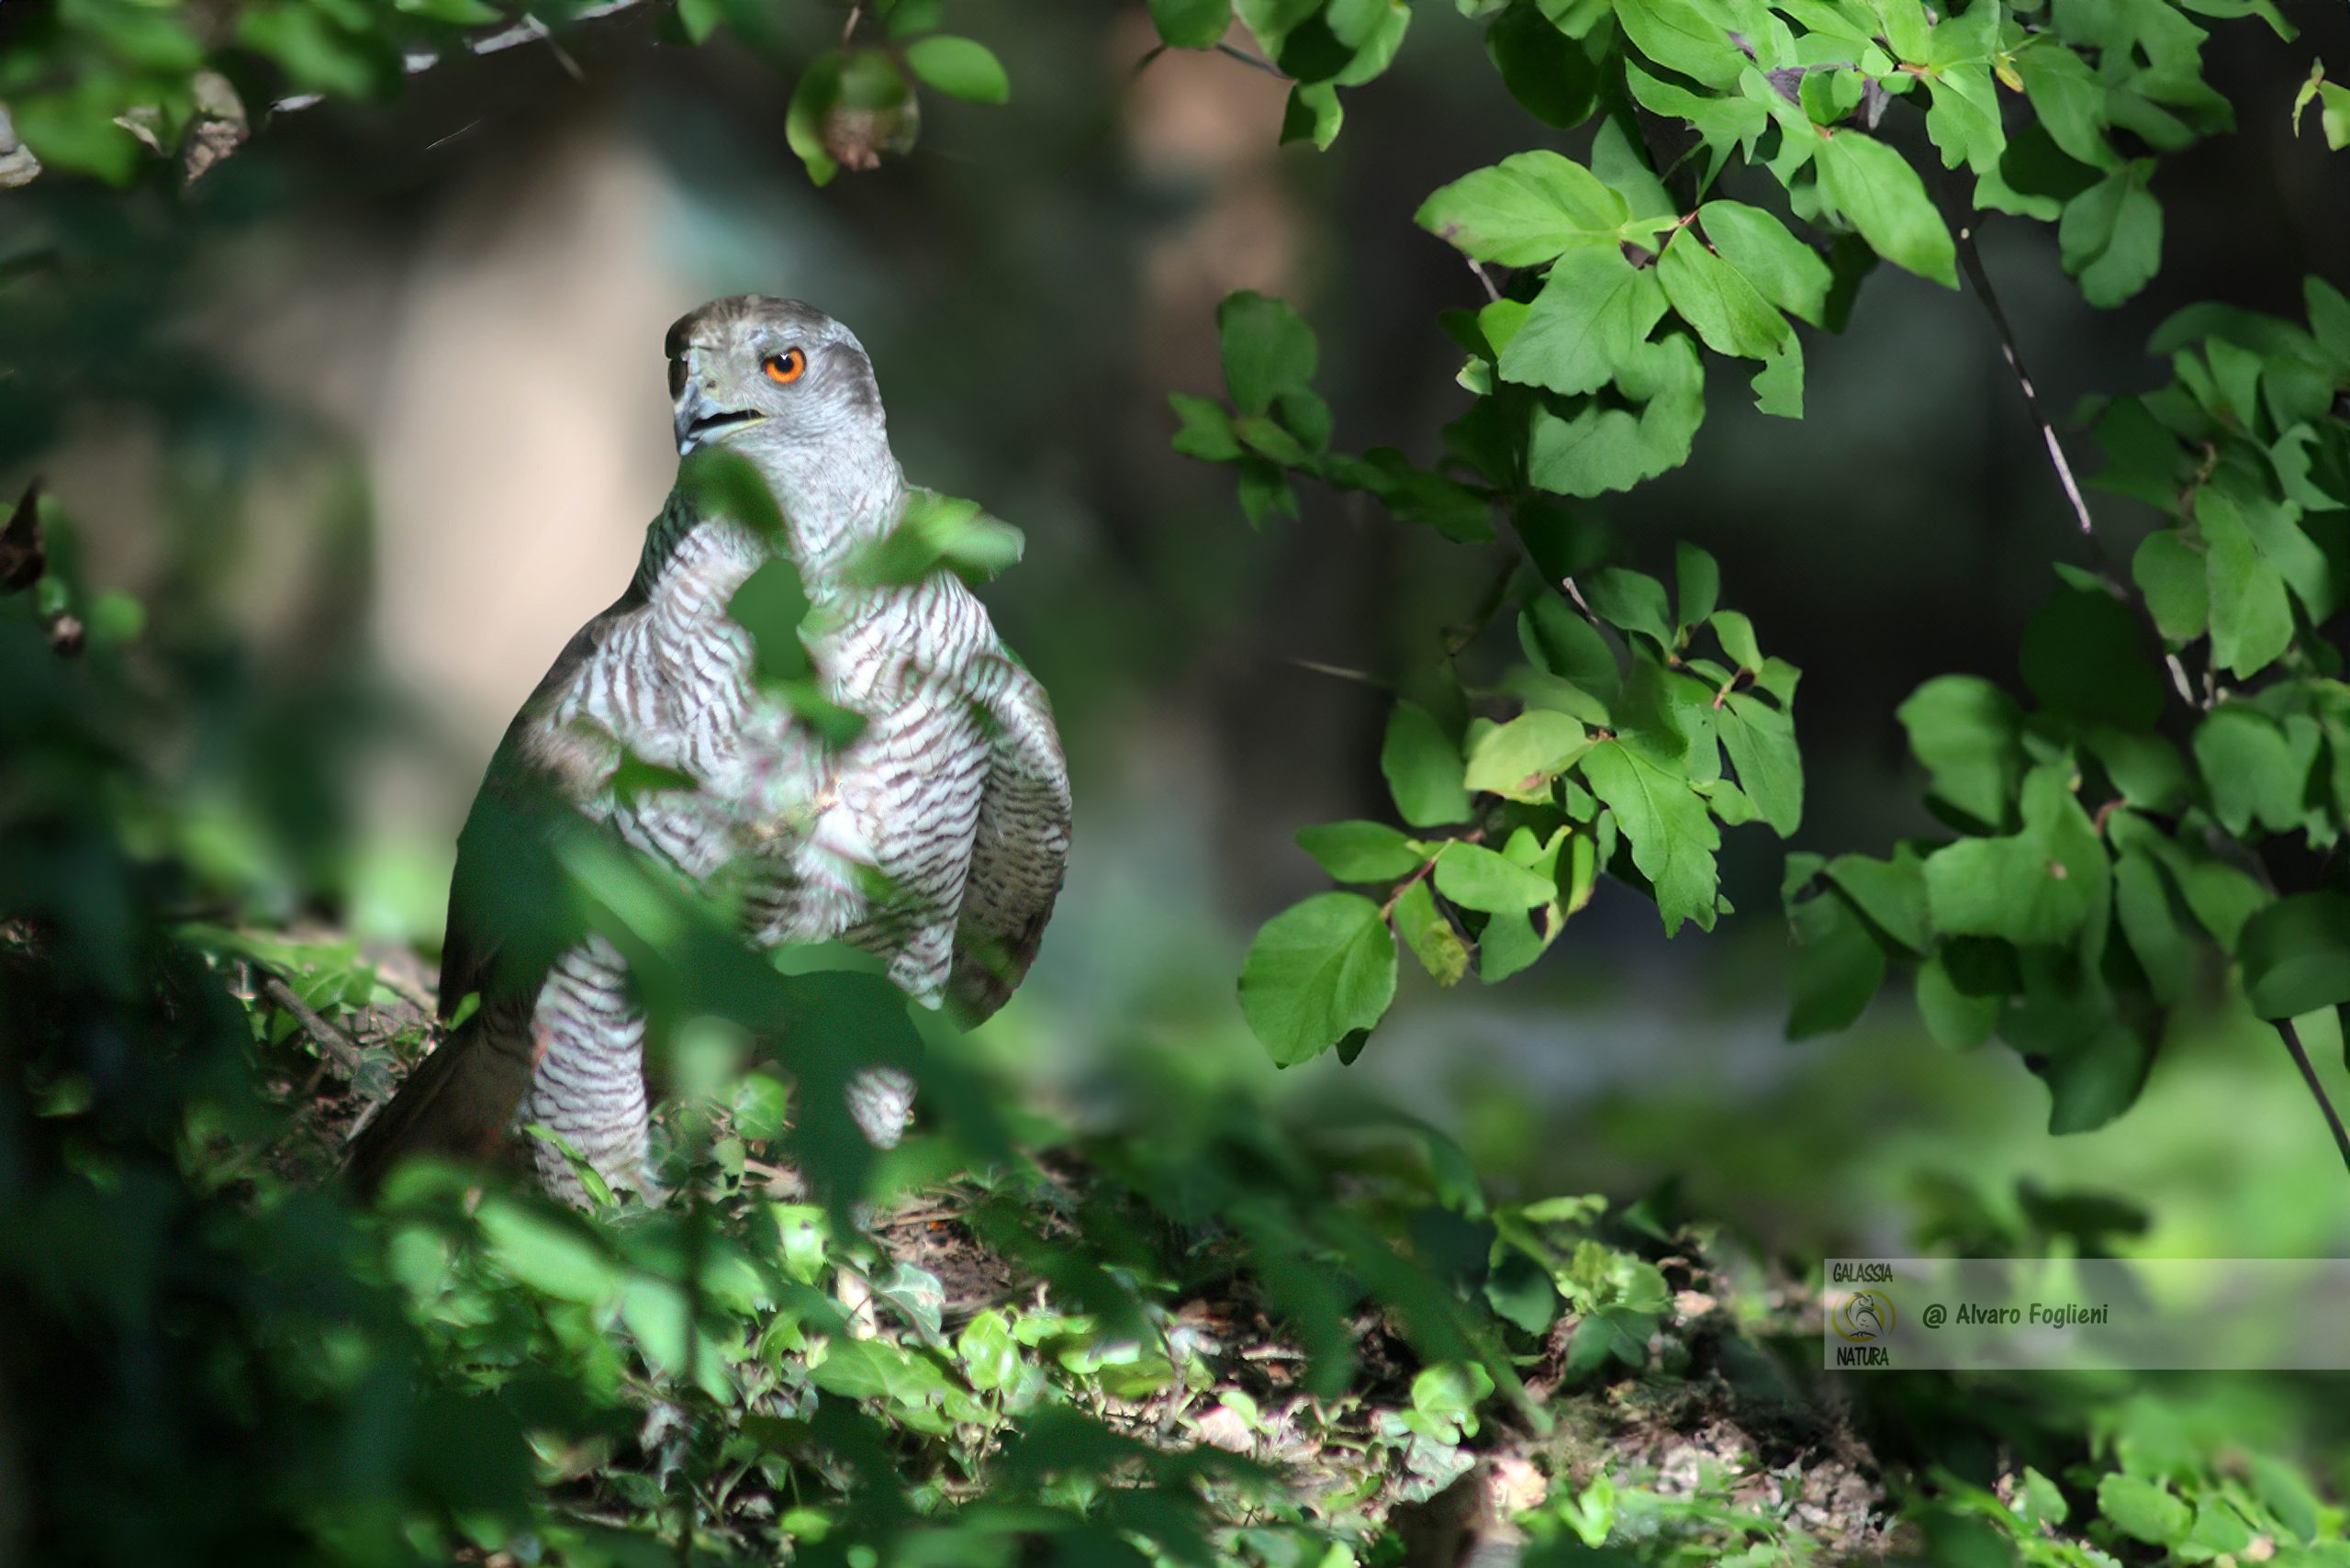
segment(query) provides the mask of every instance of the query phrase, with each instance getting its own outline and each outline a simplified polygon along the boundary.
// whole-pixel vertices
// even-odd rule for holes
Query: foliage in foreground
[[[1830,1562],[1895,1549],[2061,1564],[2260,1553],[2280,1563],[2345,1561],[2341,1518],[2295,1470],[2189,1424],[2165,1401],[2089,1386],[1885,1382],[1821,1389],[1807,1303],[1661,1195],[1617,1212],[1596,1197],[1496,1204],[1450,1142],[1408,1117],[1356,1113],[1284,1129],[1225,1092],[1154,1081],[1131,1092],[1151,1114],[1085,1134],[1029,1115],[992,1152],[946,1138],[917,1139],[857,1189],[879,1204],[872,1238],[797,1191],[776,1160],[831,1170],[780,1081],[724,1028],[687,1027],[668,1065],[681,1099],[666,1127],[674,1204],[577,1215],[475,1174],[412,1168],[372,1215],[352,1212],[326,1180],[343,1132],[428,1028],[404,979],[344,941],[185,921],[206,891],[171,845],[190,820],[126,759],[129,669],[110,644],[71,661],[51,652],[32,595],[0,600],[0,740],[25,766],[0,831],[0,1002],[15,1031],[0,1087],[0,1296],[9,1307],[0,1495],[19,1500],[17,1543],[31,1561],[654,1562],[1414,1563],[1460,1531],[1525,1535],[1529,1562]],[[931,1087],[955,1100],[953,1063],[932,1063]]]

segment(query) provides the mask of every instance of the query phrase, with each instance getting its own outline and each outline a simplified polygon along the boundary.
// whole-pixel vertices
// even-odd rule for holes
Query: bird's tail
[[[387,1105],[349,1143],[342,1167],[344,1178],[363,1202],[370,1199],[392,1169],[410,1156],[428,1154],[462,1159],[484,1159],[498,1152],[513,1124],[516,1109],[530,1084],[537,1052],[528,1028],[494,1027],[487,1013],[477,1012],[418,1065]]]

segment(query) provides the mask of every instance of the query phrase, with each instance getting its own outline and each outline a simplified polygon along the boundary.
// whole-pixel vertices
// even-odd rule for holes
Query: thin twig
[[[1959,261],[1999,337],[2003,354],[2016,380],[2030,414],[2041,433],[2053,466],[2082,534],[2098,554],[2117,588],[2129,579],[2098,531],[2055,427],[2048,416],[2022,359],[2017,337],[1981,259],[1970,222],[1956,228],[1956,249]],[[2182,661],[2165,647],[2163,660],[2179,697],[2191,708],[2199,705]],[[2151,623],[2151,611],[2139,605]],[[2163,643],[2156,626],[2157,644]]]
[[[1974,240],[1971,226],[1961,226],[1957,231],[1957,252],[1962,264],[1999,335],[2004,356],[2014,374],[2030,413],[2040,429],[2052,463],[2083,535],[2102,548],[2091,514],[2054,427],[2042,408],[2033,384],[2023,363],[2015,333],[1992,286]]]
[[[1302,657],[1293,657],[1287,662],[1299,668],[1362,685],[1380,690],[1391,691],[1395,689],[1393,683],[1361,670]]]
[[[1214,47],[1217,51],[1282,81],[1291,81],[1291,77],[1270,61],[1231,44],[1220,41]]]
[[[464,40],[457,48],[467,55],[483,57],[551,38],[545,24],[532,16],[485,38]],[[598,0],[572,14],[566,26],[599,19],[662,0]],[[405,53],[402,62],[403,71],[409,75],[419,74],[441,63],[444,57],[441,51],[420,50]],[[294,95],[274,101],[269,106],[272,113],[297,112],[322,103],[324,95],[310,93]],[[565,68],[576,70],[576,63],[567,63]]]
[[[1572,577],[1561,578],[1561,585],[1566,594],[1577,609],[1595,629],[1602,624]]]
[[[347,1036],[331,1025],[306,1003],[284,979],[270,973],[262,980],[262,990],[273,1002],[291,1014],[319,1048],[342,1067],[347,1076],[357,1076],[364,1059],[359,1047]]]
[[[1470,270],[1473,273],[1483,288],[1490,302],[1499,303],[1502,295],[1479,260],[1472,256],[1464,258]]]
[[[560,67],[576,83],[585,83],[586,74],[574,58],[561,45],[544,21],[533,15],[526,15],[524,19],[536,36],[547,44],[550,52]]]
[[[2350,1128],[2346,1128],[2322,1084],[2291,1020],[2277,1020],[2276,1026],[2325,1119],[2346,1169],[2350,1169]]]

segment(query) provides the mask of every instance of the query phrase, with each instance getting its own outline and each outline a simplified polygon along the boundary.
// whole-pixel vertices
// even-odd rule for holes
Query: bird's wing
[[[568,732],[556,720],[564,698],[612,629],[639,607],[627,596],[576,633],[528,700],[496,751],[459,840],[443,946],[437,1014],[447,1026],[469,994],[478,997],[477,1010],[448,1035],[349,1147],[345,1176],[364,1194],[401,1159],[422,1152],[479,1157],[498,1146],[530,1082],[537,1051],[530,1019],[547,969],[571,935],[531,916],[558,902],[533,894],[549,872],[542,812],[590,799],[611,771],[610,750],[592,736]]]
[[[1031,674],[1002,654],[984,658],[970,689],[990,734],[989,765],[957,930],[948,995],[971,1024],[994,1013],[1016,988],[1035,958],[1064,877],[1073,810],[1066,761],[1046,692]]]

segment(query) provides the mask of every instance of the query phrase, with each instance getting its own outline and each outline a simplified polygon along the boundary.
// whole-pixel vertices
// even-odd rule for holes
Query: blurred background
[[[1427,191],[1540,135],[1494,86],[1477,24],[1430,0],[1395,71],[1346,97],[1346,130],[1329,152],[1278,145],[1285,86],[1235,58],[1153,49],[1144,7],[1080,0],[958,0],[953,25],[999,51],[1015,85],[1002,109],[929,99],[917,150],[818,191],[785,143],[788,79],[738,47],[660,48],[651,6],[418,76],[397,104],[285,112],[185,194],[162,181],[127,198],[55,176],[0,196],[0,479],[11,496],[38,473],[74,524],[81,575],[163,680],[148,731],[200,871],[260,918],[334,923],[385,948],[436,946],[456,830],[500,730],[574,629],[619,593],[675,470],[660,346],[669,321],[715,294],[798,295],[850,323],[872,353],[908,473],[1018,523],[1027,558],[985,593],[1001,628],[1052,690],[1070,751],[1080,814],[1070,885],[1030,983],[979,1043],[995,1061],[1074,1105],[1113,1101],[1114,1064],[1143,1058],[1313,1105],[1363,1095],[1401,1103],[1455,1129],[1502,1191],[1642,1193],[1677,1178],[1688,1204],[1787,1252],[2022,1237],[2053,1195],[2094,1191],[2145,1210],[2144,1249],[2185,1254],[2338,1253],[2350,1246],[2350,1199],[2322,1124],[2273,1036],[2214,1004],[2180,1024],[2139,1107],[2098,1135],[2050,1139],[2043,1090],[2002,1047],[1954,1057],[1927,1043],[1900,985],[1848,1036],[1787,1046],[1775,843],[1733,834],[1725,863],[1737,917],[1668,945],[1650,903],[1606,888],[1539,968],[1504,989],[1441,998],[1418,972],[1360,1060],[1274,1074],[1239,1019],[1233,978],[1255,925],[1323,879],[1290,838],[1302,823],[1386,814],[1375,758],[1390,686],[1473,610],[1500,566],[1340,497],[1309,493],[1302,519],[1251,532],[1223,471],[1170,454],[1167,390],[1216,390],[1215,302],[1244,286],[1292,298],[1317,326],[1340,447],[1391,443],[1432,461],[1438,426],[1466,407],[1435,311],[1481,300],[1477,280],[1410,218]],[[2010,684],[2020,627],[2078,540],[1977,301],[1881,272],[1842,336],[1809,342],[1811,423],[1762,419],[1723,377],[1688,468],[1587,510],[1651,570],[1685,536],[1721,558],[1726,598],[1806,672],[1796,714],[1811,777],[1800,847],[1872,851],[1931,828],[1907,780],[1895,706],[1928,676],[1966,670]],[[2350,60],[2350,14],[2300,6],[2293,44],[2252,23],[2218,24],[2206,55],[2241,129],[2164,164],[2165,269],[2126,310],[2090,313],[2058,269],[2053,229],[1991,218],[1984,253],[2051,408],[2165,380],[2143,343],[2171,309],[2207,297],[2295,315],[2304,273],[2350,280],[2350,166],[2291,130],[2288,109],[2314,54]],[[2132,538],[2131,502],[2099,497],[2098,510]],[[840,19],[806,6],[811,51]]]

